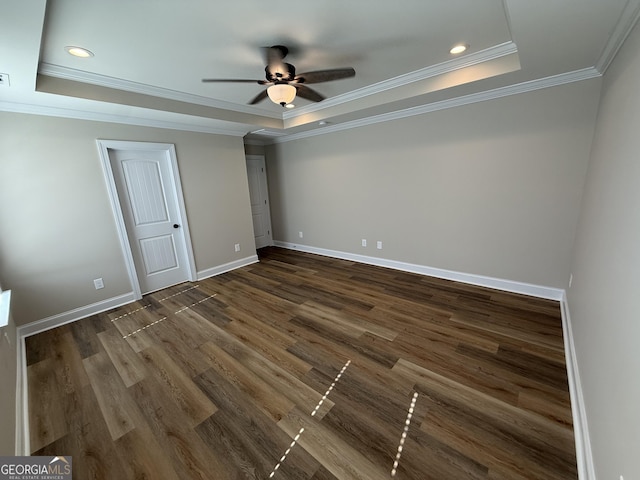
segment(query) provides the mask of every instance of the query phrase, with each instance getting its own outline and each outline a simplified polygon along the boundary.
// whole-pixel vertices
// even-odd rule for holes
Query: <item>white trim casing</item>
[[[142,298],[142,294],[124,219],[121,208],[121,204],[117,190],[108,150],[135,150],[148,151],[152,150],[163,152],[167,155],[171,169],[171,180],[175,188],[176,198],[174,198],[179,212],[179,222],[182,226],[185,242],[185,247],[188,264],[188,280],[195,281],[197,277],[194,256],[185,206],[179,171],[175,145],[171,144],[129,141],[118,141],[97,139],[97,146],[102,166],[110,202],[115,221],[119,239],[132,289],[136,299]]]
[[[485,287],[515,293],[547,299],[561,301],[564,290],[555,288],[496,278],[442,269],[386,259],[355,254],[280,241],[274,241],[274,245],[279,247],[343,259],[373,265],[439,278]]]
[[[10,318],[11,290],[6,290],[4,291],[0,290],[0,328],[7,326],[9,322]]]
[[[31,454],[30,449],[28,405],[28,390],[27,367],[26,350],[25,337],[21,334],[18,326],[17,333],[17,365],[16,388],[16,422],[15,445],[15,456],[27,456]]]

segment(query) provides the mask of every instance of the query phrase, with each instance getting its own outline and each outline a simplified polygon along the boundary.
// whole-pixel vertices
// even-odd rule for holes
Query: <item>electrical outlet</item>
[[[383,248],[382,243],[382,241],[377,241],[376,247],[377,249],[381,249]]]
[[[94,279],[94,285],[96,290],[98,290],[104,288],[104,283],[102,278],[96,278],[98,279]]]
[[[366,247],[367,245],[367,241],[366,239],[362,239],[361,243],[362,247]]]
[[[9,79],[9,75],[5,73],[0,73],[0,86],[9,86],[10,84]]]
[[[299,231],[299,238],[303,238],[303,232],[301,231]]]
[[[240,244],[238,243],[236,243],[234,247],[235,248],[235,252],[240,252],[241,248],[240,249]]]

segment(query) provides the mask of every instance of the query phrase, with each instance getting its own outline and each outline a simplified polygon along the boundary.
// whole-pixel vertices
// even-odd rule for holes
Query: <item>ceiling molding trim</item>
[[[446,61],[439,64],[427,67],[364,87],[347,93],[326,99],[319,103],[305,106],[282,114],[284,120],[319,111],[383,92],[384,91],[404,86],[416,82],[439,76],[506,56],[519,52],[514,42],[509,41],[462,57]]]
[[[137,93],[199,105],[272,118],[281,119],[283,114],[261,109],[258,110],[254,107],[247,106],[186,93],[140,83],[87,72],[42,62],[39,66],[37,73],[61,79],[68,80]]]
[[[281,130],[273,130],[265,128],[249,132],[252,134],[261,134],[261,135],[277,137],[282,136],[286,136],[287,134],[285,131]]]
[[[615,57],[618,51],[640,18],[640,0],[628,0],[623,11],[598,60],[595,67],[601,74],[604,74]]]
[[[113,123],[174,130],[186,131],[200,133],[206,133],[230,136],[245,136],[248,130],[237,131],[205,126],[186,122],[172,122],[153,119],[147,119],[140,117],[135,117],[78,110],[47,106],[20,103],[6,102],[0,101],[0,111],[66,118],[81,120]]]
[[[245,138],[244,140],[244,144],[246,145],[259,146],[266,146],[267,144],[268,143],[263,140],[249,138]]]
[[[598,70],[593,67],[588,68],[499,88],[414,107],[347,122],[340,124],[326,126],[320,129],[292,134],[285,137],[276,138],[270,143],[282,143],[314,136],[326,134],[409,117],[495,99],[580,81],[595,78],[602,76]]]

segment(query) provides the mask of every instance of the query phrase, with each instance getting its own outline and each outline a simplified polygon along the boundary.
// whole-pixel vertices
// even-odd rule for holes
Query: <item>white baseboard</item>
[[[65,312],[17,327],[19,338],[23,338],[73,322],[105,311],[122,306],[137,300],[133,292],[125,294],[88,305]]]
[[[257,263],[259,260],[257,255],[254,255],[237,260],[218,266],[203,270],[197,272],[197,279],[200,280],[225,273],[236,269],[245,266],[252,264]]]
[[[566,293],[564,293],[561,302],[561,310],[567,372],[571,403],[578,473],[579,480],[596,480],[595,472],[585,407],[573,337],[571,321]]]
[[[470,284],[504,291],[558,301],[562,300],[564,290],[555,288],[502,279],[448,270],[391,260],[308,246],[279,241],[274,241],[274,245],[279,247],[343,259],[368,264],[390,268],[408,272]]]

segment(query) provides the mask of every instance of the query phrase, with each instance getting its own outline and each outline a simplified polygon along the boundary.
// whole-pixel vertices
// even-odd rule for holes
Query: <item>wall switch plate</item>
[[[367,245],[367,241],[366,239],[362,239],[361,243],[362,247],[366,247]]]
[[[0,86],[8,86],[10,85],[9,80],[9,75],[5,73],[0,73]]]
[[[238,242],[236,245],[235,243],[234,249],[235,247],[235,252],[240,252],[241,248],[240,249],[240,245]]]
[[[94,285],[96,290],[104,288],[104,283],[102,278],[96,278],[98,279],[94,279]]]
[[[303,232],[301,231],[299,231],[299,238],[303,238]]]
[[[378,248],[376,249],[380,249],[384,248],[382,246],[382,241],[377,241],[376,247]]]

